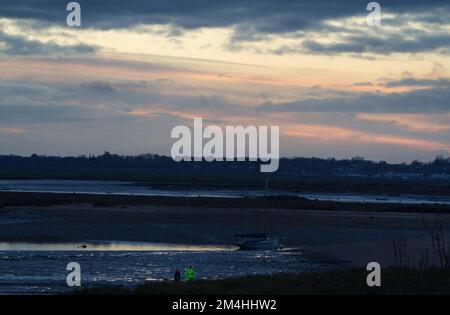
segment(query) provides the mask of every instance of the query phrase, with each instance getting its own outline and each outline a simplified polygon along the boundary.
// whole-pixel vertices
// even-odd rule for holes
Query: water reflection
[[[237,247],[224,245],[194,245],[172,244],[155,243],[133,242],[98,242],[76,243],[22,243],[0,242],[0,251],[173,251],[194,252],[227,251],[232,251],[237,249]]]

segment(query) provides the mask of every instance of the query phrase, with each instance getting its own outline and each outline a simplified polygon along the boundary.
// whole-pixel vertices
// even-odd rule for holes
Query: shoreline
[[[186,197],[164,196],[157,196],[118,194],[64,193],[18,192],[0,191],[0,207],[13,206],[46,206],[80,204],[90,204],[95,207],[146,206],[144,205],[161,206],[188,207],[235,208],[259,208],[263,206],[264,202],[264,196],[254,197],[231,198],[225,197],[198,197],[192,196]],[[281,195],[271,195],[266,198],[267,207],[275,209],[298,210],[339,211],[352,211],[359,212],[363,211],[384,212],[421,213],[433,213],[450,214],[450,204],[434,203],[411,204],[407,203],[391,203],[383,202],[379,203],[367,202],[361,202],[314,200],[301,197]]]

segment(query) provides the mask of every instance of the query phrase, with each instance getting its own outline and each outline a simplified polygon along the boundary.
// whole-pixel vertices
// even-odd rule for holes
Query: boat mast
[[[267,224],[268,214],[267,205],[266,196],[268,188],[268,179],[266,176],[265,180],[265,184],[264,199],[264,232],[267,236]]]

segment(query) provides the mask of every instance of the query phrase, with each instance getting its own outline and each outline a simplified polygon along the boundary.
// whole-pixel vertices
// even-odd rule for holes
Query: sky
[[[68,0],[1,0],[0,5],[0,154],[86,155],[107,152],[129,155],[148,153],[169,155],[172,147],[171,130],[178,125],[192,125],[193,118],[203,118],[206,125],[280,125],[280,155],[285,156],[350,158],[356,156],[392,162],[428,161],[439,155],[450,156],[450,0],[380,0],[382,14],[381,27],[372,27],[367,25],[367,1],[353,0],[348,1],[226,0],[157,0],[146,1],[92,0],[78,1],[81,6],[81,27],[69,27],[66,23]]]

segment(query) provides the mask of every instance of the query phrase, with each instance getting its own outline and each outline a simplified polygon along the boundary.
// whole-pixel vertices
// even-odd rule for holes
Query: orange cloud
[[[27,132],[25,129],[20,128],[4,127],[0,127],[0,133],[13,134],[19,134]]]
[[[325,143],[340,141],[368,143],[390,145],[396,145],[404,147],[408,147],[416,149],[429,151],[440,150],[445,150],[450,152],[450,144],[439,142],[420,139],[415,138],[390,135],[381,135],[366,133],[356,130],[339,127],[323,125],[315,125],[303,124],[289,127],[281,130],[285,135],[293,137],[304,138]]]

